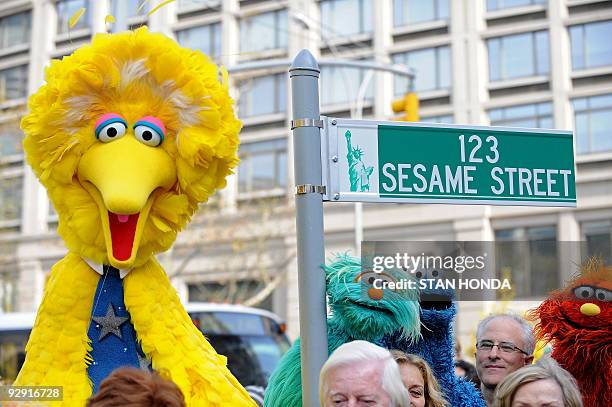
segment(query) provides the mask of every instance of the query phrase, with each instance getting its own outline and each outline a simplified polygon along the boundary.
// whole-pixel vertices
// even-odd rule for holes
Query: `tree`
[[[295,235],[295,220],[294,207],[285,196],[281,198],[261,199],[241,204],[239,210],[233,213],[226,213],[215,201],[203,205],[186,231],[180,237],[171,250],[161,257],[171,279],[177,277],[194,282],[201,281],[190,286],[192,295],[212,302],[237,303],[249,306],[261,306],[285,280],[285,271],[296,255],[296,250],[293,244],[286,244],[287,236]]]

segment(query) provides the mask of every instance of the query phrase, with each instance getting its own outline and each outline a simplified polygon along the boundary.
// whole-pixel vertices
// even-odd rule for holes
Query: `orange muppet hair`
[[[183,394],[176,384],[171,381],[164,379],[154,372],[153,373],[133,368],[122,368],[116,370],[104,380],[101,384],[99,392],[88,401],[87,407],[185,407],[185,402]]]

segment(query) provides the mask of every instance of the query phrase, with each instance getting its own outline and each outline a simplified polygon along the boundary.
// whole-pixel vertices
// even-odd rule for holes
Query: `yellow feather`
[[[69,19],[69,27],[72,28],[76,25],[85,12],[86,10],[85,8],[81,8],[75,12]]]
[[[156,370],[165,372],[182,390],[190,406],[254,406],[254,403],[226,367],[226,359],[219,356],[197,328],[193,324],[181,304],[176,292],[158,263],[153,259],[148,263],[130,272],[125,279],[125,301],[143,349],[152,360]],[[153,314],[157,323],[149,323]]]
[[[155,12],[161,8],[162,7],[170,3],[176,1],[174,0],[165,0],[165,1],[161,3],[149,12],[147,15],[150,16]]]
[[[69,254],[52,268],[50,279],[45,289],[43,300],[36,318],[36,322],[27,345],[25,362],[16,380],[15,385],[53,385],[64,386],[64,406],[82,406],[91,393],[91,386],[87,375],[85,358],[89,349],[87,331],[90,320],[93,299],[99,275],[77,256],[73,254]],[[67,376],[65,366],[68,361],[73,362],[70,370],[74,373]],[[70,290],[71,283],[79,280],[79,291]]]

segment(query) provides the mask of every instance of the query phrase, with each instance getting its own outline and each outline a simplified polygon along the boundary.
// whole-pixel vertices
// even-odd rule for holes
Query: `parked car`
[[[228,357],[228,368],[244,386],[252,385],[265,387],[269,377],[282,356],[290,348],[290,343],[285,333],[285,324],[279,317],[272,313],[264,310],[237,305],[232,305],[205,303],[188,303],[186,309],[194,323],[206,337],[217,352]],[[8,384],[14,381],[25,359],[25,347],[35,319],[36,313],[9,313],[0,315],[0,382]]]

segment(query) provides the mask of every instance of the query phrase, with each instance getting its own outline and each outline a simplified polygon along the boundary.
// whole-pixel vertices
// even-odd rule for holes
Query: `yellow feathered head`
[[[238,135],[241,125],[235,115],[226,84],[220,82],[218,68],[202,53],[183,48],[171,39],[142,28],[132,32],[96,35],[90,45],[84,46],[62,60],[54,60],[46,72],[46,83],[29,100],[29,112],[22,122],[27,160],[47,190],[59,216],[59,232],[70,250],[96,262],[126,268],[142,264],[153,254],[168,248],[196,210],[199,202],[206,201],[214,191],[225,186],[225,178],[237,164]]]

